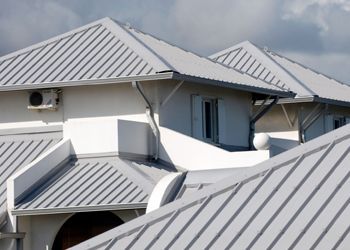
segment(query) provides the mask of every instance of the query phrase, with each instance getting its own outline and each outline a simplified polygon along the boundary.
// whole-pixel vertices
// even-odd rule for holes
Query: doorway
[[[63,225],[58,232],[54,241],[52,249],[55,250],[61,250],[66,249],[82,242],[102,233],[111,229],[124,223],[120,218],[111,212],[105,211],[103,212],[92,212],[78,213],[69,218]]]

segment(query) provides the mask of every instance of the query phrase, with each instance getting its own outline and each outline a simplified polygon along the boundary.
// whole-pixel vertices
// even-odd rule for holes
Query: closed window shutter
[[[218,110],[218,131],[219,143],[226,144],[227,144],[226,137],[226,113],[225,104],[223,99],[219,99],[217,100]]]
[[[192,95],[192,135],[194,138],[201,139],[203,138],[203,134],[202,115],[202,97],[198,95]]]

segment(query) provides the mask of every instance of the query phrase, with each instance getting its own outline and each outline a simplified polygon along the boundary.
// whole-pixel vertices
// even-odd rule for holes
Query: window
[[[338,116],[334,116],[333,121],[333,129],[336,129],[341,127],[345,125],[346,125],[346,117]]]
[[[218,114],[217,107],[217,101],[214,99],[204,98],[202,102],[202,116],[203,122],[202,120],[203,134],[203,138],[210,141],[217,142],[218,133],[217,128],[217,112]]]
[[[226,130],[225,127],[226,126],[224,101],[219,98],[208,97],[204,97],[197,95],[192,95],[192,134],[195,138],[214,143],[224,143]]]
[[[350,124],[350,117],[341,115],[336,115],[330,114],[325,116],[325,132],[329,132],[335,129],[337,129],[347,124]]]

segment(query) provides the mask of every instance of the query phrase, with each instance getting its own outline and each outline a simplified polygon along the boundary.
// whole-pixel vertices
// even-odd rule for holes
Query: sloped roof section
[[[164,76],[164,80],[174,78],[169,72],[177,73],[184,76],[227,83],[232,87],[245,88],[249,91],[263,92],[270,91],[276,93],[292,95],[286,89],[232,70],[208,59],[183,50],[128,26],[108,18],[104,18],[95,22],[59,36],[0,58],[0,91],[14,89],[57,86],[72,86],[81,82],[92,84],[98,80],[118,79],[122,81],[127,82],[136,77],[147,76]]]
[[[274,85],[289,89],[297,94],[297,97],[315,96],[327,99],[345,102],[349,102],[350,94],[350,86],[335,80],[319,73],[289,59],[266,49],[262,49],[248,41],[246,41],[241,43],[210,56],[210,58],[222,64],[230,67],[241,72],[245,73]]]
[[[98,236],[79,245],[72,249],[210,249],[346,249],[350,243],[350,178],[350,170],[349,166],[350,154],[350,124],[321,137],[279,155],[258,165],[245,177],[235,175],[201,190],[194,194],[171,203],[157,210]]]
[[[53,132],[46,132],[34,134],[21,134],[1,135],[0,138],[0,215],[6,211],[6,182],[8,178],[28,164],[34,160],[40,155],[45,152],[56,144],[61,140],[62,136],[62,131],[55,131]]]
[[[168,173],[168,169],[163,169],[158,166],[151,166],[120,159],[119,157],[113,156],[108,156],[100,157],[91,155],[80,158],[73,156],[69,161],[58,167],[59,168],[56,172],[45,178],[39,183],[33,186],[31,190],[17,200],[13,214],[19,215],[42,214],[73,212],[100,210],[111,210],[128,209],[145,208],[150,194],[157,180],[153,176],[158,178]]]

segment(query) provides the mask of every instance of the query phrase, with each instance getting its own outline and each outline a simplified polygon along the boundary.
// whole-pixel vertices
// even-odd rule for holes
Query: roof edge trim
[[[161,80],[172,79],[173,73],[169,72],[167,73],[162,73],[150,75],[134,76],[130,76],[114,78],[96,79],[92,79],[72,81],[49,82],[25,84],[20,86],[0,86],[0,92],[13,91],[23,90],[42,89],[47,89],[65,87],[87,86],[102,85],[112,84],[119,83],[128,83],[134,81],[144,81]]]
[[[47,126],[42,126],[24,127],[14,128],[0,129],[0,136],[9,135],[29,134],[45,133],[56,132],[62,132],[63,130],[63,125],[45,125]]]
[[[116,204],[100,205],[95,205],[76,207],[68,207],[50,208],[40,209],[24,210],[26,209],[21,210],[17,210],[15,209],[11,211],[12,215],[21,216],[35,215],[54,214],[68,213],[81,212],[103,211],[121,210],[125,210],[144,209],[147,207],[147,203],[125,203],[120,204]]]
[[[264,94],[271,95],[277,95],[281,97],[294,97],[296,93],[283,91],[273,90],[262,88],[235,83],[228,82],[217,80],[192,76],[183,74],[175,73],[173,73],[173,79],[178,80],[182,80],[190,82],[201,83],[203,84],[215,86],[222,87],[239,90],[248,92]]]

